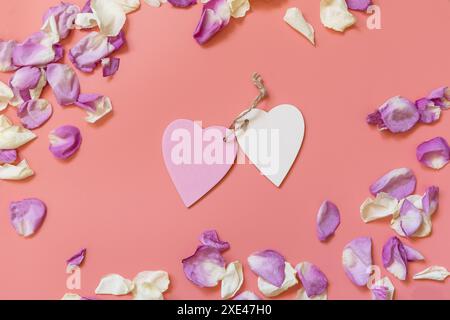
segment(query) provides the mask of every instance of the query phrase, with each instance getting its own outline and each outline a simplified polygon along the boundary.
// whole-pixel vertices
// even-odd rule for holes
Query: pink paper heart
[[[190,120],[178,119],[169,124],[164,133],[162,143],[163,156],[168,171],[172,180],[186,207],[189,207],[201,198],[219,182],[223,179],[234,163],[237,152],[237,144],[234,135],[226,127],[215,126],[202,129],[201,124]],[[225,136],[228,136],[227,142],[222,141]]]

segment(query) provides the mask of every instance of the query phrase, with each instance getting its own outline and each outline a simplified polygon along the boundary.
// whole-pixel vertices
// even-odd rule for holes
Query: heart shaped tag
[[[186,207],[190,207],[212,189],[227,173],[234,164],[237,152],[237,143],[231,131],[224,127],[215,126],[202,129],[201,123],[183,119],[179,119],[172,122],[166,129],[163,135],[162,144],[162,148],[165,164],[172,180]],[[226,142],[223,137],[227,137]]]
[[[279,187],[288,173],[301,147],[304,138],[305,126],[304,120],[301,112],[295,106],[287,104],[282,104],[272,109],[268,112],[255,108],[251,110],[240,119],[240,121],[248,120],[242,129],[238,129],[236,132],[237,141],[241,149],[248,158],[258,169],[263,174],[274,184]]]

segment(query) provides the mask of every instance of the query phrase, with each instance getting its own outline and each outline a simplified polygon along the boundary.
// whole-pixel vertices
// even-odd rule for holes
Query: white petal
[[[242,285],[244,280],[243,273],[242,265],[239,261],[235,261],[227,265],[226,271],[221,283],[221,295],[222,299],[227,299],[231,298],[235,295]]]
[[[61,300],[83,300],[83,299],[80,295],[73,293],[65,293],[63,297],[62,296]]]
[[[134,284],[133,297],[134,300],[163,300],[163,295],[161,294],[168,289],[170,282],[169,277],[167,272],[163,271],[144,271],[137,274],[133,281]]]
[[[51,15],[44,23],[41,29],[47,36],[44,42],[40,43],[49,47],[57,43],[60,41],[60,37],[57,24],[54,15]]]
[[[160,7],[163,2],[158,0],[144,0],[145,2],[146,3],[151,6],[154,7]]]
[[[327,293],[327,291],[323,292],[322,294],[311,297],[308,297],[304,288],[302,286],[297,292],[297,294],[295,300],[328,300]]]
[[[343,32],[347,28],[354,24],[356,21],[355,17],[349,12],[345,0],[321,0],[320,5],[320,17],[323,25],[336,31]]]
[[[7,180],[21,180],[31,176],[34,174],[33,170],[29,167],[27,162],[24,158],[18,165],[5,164],[2,166],[0,166],[0,179]]]
[[[130,280],[126,279],[121,276],[117,274],[108,274],[101,279],[99,284],[95,290],[96,295],[97,294],[123,295],[125,295],[133,290],[133,284]]]
[[[414,275],[413,279],[418,280],[425,279],[439,281],[445,281],[446,278],[450,276],[450,274],[446,268],[441,266],[432,266]]]
[[[314,29],[311,24],[310,24],[305,20],[301,11],[297,8],[293,7],[288,9],[287,10],[284,17],[284,21],[293,28],[299,32],[303,35],[314,45],[315,43],[314,33]]]
[[[112,0],[115,2],[121,7],[126,14],[133,12],[139,9],[140,5],[140,0]]]
[[[75,28],[80,29],[88,29],[96,27],[98,24],[97,18],[95,14],[91,13],[80,13],[76,15],[76,16],[74,24],[75,24]]]
[[[398,207],[399,202],[396,198],[392,197],[386,193],[378,193],[375,199],[369,198],[364,201],[360,208],[360,212],[362,220],[366,223],[372,221],[383,218],[388,216],[393,215],[398,211],[399,205]]]
[[[250,4],[249,0],[227,0],[227,2],[230,8],[232,18],[237,18],[244,17],[249,10],[250,8]]]
[[[87,115],[88,115],[85,119],[86,121],[90,123],[94,123],[100,119],[104,117],[104,116],[112,111],[112,104],[109,98],[105,96],[97,102],[96,106],[96,110],[95,112],[89,111],[87,111]]]
[[[17,125],[13,125],[5,115],[0,115],[0,149],[16,149],[21,146],[36,138],[36,135],[31,131],[27,129]]]
[[[258,287],[261,292],[267,297],[273,297],[278,295],[290,288],[298,283],[296,276],[296,270],[287,262],[285,262],[285,279],[281,287],[277,287],[259,277],[258,278]]]
[[[14,96],[14,94],[10,87],[1,81],[0,82],[0,111],[4,110],[8,105],[11,100]]]
[[[126,15],[124,11],[120,5],[113,1],[109,0],[91,0],[91,7],[93,12],[97,18],[100,33],[106,36],[117,36],[122,29],[125,23],[126,19]]]

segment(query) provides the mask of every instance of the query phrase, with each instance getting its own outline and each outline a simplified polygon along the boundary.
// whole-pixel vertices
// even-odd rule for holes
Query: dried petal
[[[78,14],[80,10],[78,6],[61,2],[59,5],[52,7],[44,14],[43,21],[47,21],[50,16],[54,16],[57,26],[57,28],[60,39],[65,39],[69,34],[70,30],[74,28],[74,23],[76,15]]]
[[[46,214],[46,206],[41,200],[33,198],[25,199],[19,201],[11,202],[9,209],[10,213],[10,220],[12,225],[18,234],[24,237],[32,236],[41,226],[45,218]]]
[[[18,67],[14,65],[12,59],[13,51],[17,43],[15,41],[9,40],[3,41],[5,40],[0,40],[0,72],[7,72],[16,70]]]
[[[5,150],[0,150],[0,163],[7,163],[9,164],[15,162],[17,159],[17,151],[13,149],[11,150],[7,150],[3,149]]]
[[[388,277],[382,277],[384,278],[377,280],[374,284],[370,289],[372,294],[372,300],[393,300],[395,289],[392,283]]]
[[[53,61],[55,57],[53,46],[60,39],[55,39],[54,35],[48,33],[44,31],[40,31],[33,34],[22,43],[16,45],[13,50],[12,57],[13,64],[17,66],[42,66],[47,64]]]
[[[377,194],[376,199],[367,198],[361,206],[360,209],[360,214],[362,219],[365,223],[384,218],[388,216],[393,215],[398,209],[398,200],[383,192]]]
[[[393,133],[398,133],[405,132],[413,128],[415,124],[419,121],[420,117],[419,111],[418,111],[416,106],[412,102],[407,99],[400,96],[397,96],[390,99],[383,104],[378,110],[380,114],[383,124],[383,128],[386,128]]]
[[[233,298],[233,300],[261,300],[257,295],[250,291],[245,291],[241,293]]]
[[[103,277],[102,277],[99,284],[95,290],[96,295],[97,294],[122,295],[126,295],[132,291],[135,285],[128,279],[124,278],[118,274],[109,274]]]
[[[74,24],[76,29],[88,29],[96,27],[98,24],[96,15],[90,12],[91,13],[81,13],[77,14],[75,20]]]
[[[311,24],[306,21],[300,9],[293,7],[295,8],[289,8],[286,12],[284,17],[284,21],[294,29],[301,33],[303,35],[315,46],[314,29]]]
[[[106,115],[112,111],[112,104],[109,98],[105,96],[96,94],[80,94],[76,105],[86,110],[88,116],[84,119],[90,123],[94,123],[101,119]]]
[[[262,278],[263,277],[258,277],[258,287],[261,292],[267,297],[273,297],[278,295],[289,289],[290,287],[295,286],[298,282],[295,269],[287,262],[285,262],[284,273],[284,280],[280,286],[275,286]]]
[[[64,106],[73,104],[77,101],[80,94],[80,86],[78,78],[76,74],[73,69],[69,66],[64,64],[52,63],[47,66],[47,80],[50,85],[57,100],[60,105]]]
[[[431,100],[427,98],[423,98],[416,101],[415,104],[420,114],[420,122],[429,124],[439,120],[441,113],[441,108],[438,106]]]
[[[86,252],[86,248],[83,248],[78,252],[68,259],[66,261],[66,272],[70,272],[75,268],[80,266],[83,262],[85,258]]]
[[[439,199],[439,188],[436,186],[432,186],[428,188],[427,189],[422,199],[422,208],[425,215],[430,216],[435,213],[438,207]]]
[[[168,0],[169,3],[175,7],[179,7],[184,8],[189,7],[197,3],[197,0]]]
[[[441,87],[434,90],[429,94],[427,98],[433,101],[433,103],[442,108],[443,109],[448,109],[450,106],[450,88],[446,87]]]
[[[407,245],[403,244],[404,249],[405,249],[407,260],[408,262],[417,261],[421,261],[425,259],[423,255],[418,251]]]
[[[320,296],[327,291],[328,283],[327,277],[325,275],[319,268],[311,263],[307,262],[302,262],[297,265],[296,268],[299,277],[308,297],[312,298],[316,296]]]
[[[20,126],[14,125],[12,123],[5,115],[0,115],[0,123],[1,121],[0,130],[0,149],[16,149],[37,137],[34,133],[27,129]]]
[[[391,273],[400,280],[406,280],[408,260],[409,261],[423,260],[423,256],[419,252],[408,246],[403,245],[403,243],[396,237],[390,237],[383,247],[382,254],[382,258],[384,267]]]
[[[200,235],[200,239],[199,239],[202,244],[208,246],[213,247],[221,251],[224,251],[229,249],[230,248],[230,244],[228,242],[220,240],[216,230],[207,230]]]
[[[11,100],[14,96],[14,94],[10,87],[0,81],[0,111],[6,109]]]
[[[301,287],[297,292],[297,294],[295,300],[328,300],[327,293],[326,289],[325,292],[319,295],[313,296],[314,297],[309,297],[306,293],[305,288]]]
[[[405,235],[408,237],[412,236],[418,230],[421,225],[423,220],[422,216],[422,212],[414,206],[415,205],[405,198],[400,208],[399,214],[400,218],[400,226]]]
[[[336,31],[342,32],[349,27],[353,25],[356,21],[355,17],[349,12],[345,0],[321,0],[320,5],[320,17],[322,22],[324,26],[332,29]]]
[[[445,281],[446,278],[450,276],[450,272],[444,267],[438,266],[432,266],[414,275],[413,279],[416,280],[430,280],[441,281]]]
[[[114,0],[122,9],[126,14],[132,13],[140,8],[140,0]]]
[[[117,36],[122,29],[125,23],[126,19],[126,15],[124,11],[120,5],[116,1],[104,0],[91,0],[91,6],[92,12],[96,15],[101,35],[102,34],[106,36]]]
[[[20,106],[17,111],[17,114],[24,127],[28,129],[35,129],[41,126],[51,117],[52,113],[52,106],[47,100],[43,99],[39,99],[37,100],[29,100],[21,105]]]
[[[59,127],[51,132],[49,135],[50,145],[49,149],[56,158],[61,159],[66,159],[70,157],[77,152],[81,145],[82,139],[81,134],[79,129],[73,126],[69,125],[65,125]]]
[[[354,10],[363,11],[367,11],[368,7],[372,4],[372,0],[346,0],[347,5],[349,9]]]
[[[256,274],[261,278],[276,287],[281,287],[285,279],[285,259],[282,255],[277,252],[273,250],[265,250],[254,253],[248,257],[248,263],[252,271]]]
[[[414,174],[410,169],[406,168],[398,168],[400,169],[395,169],[389,172],[380,178],[374,183],[370,187],[370,191],[374,196],[381,192],[384,192],[398,199],[404,198],[410,195],[414,192],[416,185],[416,178]]]
[[[118,71],[120,64],[120,59],[118,58],[113,57],[109,58],[105,58],[101,60],[102,65],[103,69],[103,77],[107,77],[112,76]]]
[[[164,300],[163,293],[168,289],[170,282],[169,277],[167,272],[163,271],[144,271],[137,274],[133,281],[134,284],[133,297],[134,300]]]
[[[250,9],[250,4],[249,0],[227,0],[227,2],[230,8],[231,12],[231,16],[234,18],[240,18],[245,16],[246,14]]]
[[[225,274],[225,261],[218,249],[207,246],[199,246],[194,254],[187,258],[182,260],[183,270],[186,276],[191,282],[200,287],[215,287]]]
[[[438,170],[444,167],[450,160],[450,148],[447,142],[443,137],[437,137],[430,140],[424,142],[417,147],[416,154],[417,158],[421,163],[430,168]]]
[[[209,2],[205,3],[202,10],[202,14],[193,36],[199,44],[204,44],[210,39],[218,32],[226,26],[230,20],[231,12],[230,8],[227,3],[227,0],[210,0]]]
[[[5,164],[2,166],[0,166],[0,180],[22,180],[27,178],[33,175],[34,174],[33,170],[29,167],[27,162],[24,158],[18,165]]]
[[[332,235],[334,234],[340,223],[340,213],[336,205],[329,201],[324,201],[319,209],[317,216],[317,226],[316,224],[317,235],[320,241],[324,241],[328,239]]]
[[[37,88],[41,77],[41,72],[39,68],[33,67],[23,67],[16,71],[10,81],[10,85],[14,93],[14,98],[10,102],[12,105],[17,106],[23,102],[31,99],[31,90]]]
[[[234,261],[227,265],[226,271],[221,283],[221,295],[222,299],[230,299],[238,292],[242,285],[244,280],[243,272],[241,263],[238,261]]]
[[[371,273],[372,259],[372,242],[371,238],[367,237],[361,237],[353,240],[347,244],[344,248],[342,256],[342,262],[345,272],[348,277],[355,285],[360,286],[365,286],[369,279]]]

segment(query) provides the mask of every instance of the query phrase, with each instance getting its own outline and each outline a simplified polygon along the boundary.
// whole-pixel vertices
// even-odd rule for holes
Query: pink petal
[[[430,140],[424,142],[417,147],[416,154],[418,160],[424,165],[430,168],[438,170],[442,168],[449,162],[450,158],[450,148],[447,142],[443,137],[437,137]]]
[[[328,282],[327,278],[323,272],[316,266],[308,262],[304,262],[297,265],[296,270],[308,297],[312,297],[320,295],[326,291],[328,286]]]
[[[417,208],[409,200],[405,199],[400,209],[400,224],[401,228],[405,234],[405,235],[409,237],[415,233],[419,229],[421,225],[423,220],[421,211]]]
[[[332,235],[334,234],[340,223],[340,213],[336,205],[329,201],[324,201],[319,209],[317,216],[317,224],[316,228],[318,237],[320,241],[324,241],[328,239]]]
[[[372,4],[372,0],[346,0],[347,5],[349,9],[354,10],[362,11],[366,11],[371,4]]]
[[[43,66],[53,61],[55,56],[53,46],[48,46],[46,43],[49,36],[44,32],[40,31],[33,34],[27,39],[22,43],[16,45],[13,50],[12,57],[13,64],[17,66]]]
[[[423,260],[423,256],[419,252],[408,246],[406,246],[396,237],[390,237],[383,247],[382,254],[382,259],[384,267],[391,273],[400,280],[405,280],[407,275],[407,270],[408,262],[411,261]]]
[[[285,279],[285,258],[279,253],[273,250],[266,250],[253,253],[248,258],[248,263],[252,271],[264,280],[268,282],[276,287],[281,287]]]
[[[439,202],[439,188],[435,186],[430,186],[426,191],[422,199],[422,206],[425,214],[429,216],[433,214],[437,210]]]
[[[66,126],[61,126],[51,132],[49,136],[50,140],[50,144],[49,149],[56,158],[61,159],[66,159],[70,157],[77,152],[81,145],[82,139],[81,134],[79,129],[73,126],[65,125]]]
[[[216,230],[209,230],[204,232],[203,232],[200,237],[200,241],[203,245],[212,247],[217,249],[222,252],[223,251],[227,250],[230,248],[230,244],[227,242],[220,240]]]
[[[52,7],[44,14],[43,18],[43,22],[47,21],[50,16],[54,16],[57,26],[60,39],[64,39],[68,36],[71,29],[74,29],[74,23],[76,16],[81,10],[75,5],[65,3],[61,2],[59,5]]]
[[[36,232],[40,227],[45,219],[46,213],[46,206],[40,199],[30,198],[10,203],[10,217],[11,223],[19,235],[26,237],[30,236]]]
[[[52,63],[47,66],[47,79],[59,104],[63,106],[74,104],[77,100],[80,94],[80,86],[78,78],[76,74],[70,66],[64,64]]]
[[[6,41],[0,40],[0,72],[7,72],[16,70],[18,67],[14,65],[12,59],[13,51],[17,43],[15,41],[7,40]]]
[[[109,58],[106,58],[108,62],[107,63],[103,65],[103,77],[107,77],[112,76],[118,71],[120,64],[120,59],[118,58],[113,57]]]
[[[360,286],[365,286],[369,279],[371,273],[372,259],[372,242],[371,238],[367,237],[361,237],[353,240],[347,244],[344,248],[342,258],[342,262],[345,272],[348,277],[355,285]]]
[[[226,0],[210,0],[209,2],[205,3],[202,10],[202,14],[199,22],[193,35],[196,41],[200,44],[204,44],[228,24],[231,16],[231,12]]]
[[[85,258],[86,252],[86,248],[83,248],[78,252],[68,259],[67,258],[66,262],[68,269],[71,269],[75,267],[79,267],[81,265]]]
[[[441,113],[441,108],[438,106],[431,100],[427,98],[423,98],[416,101],[415,104],[420,114],[420,122],[429,124],[439,120]]]
[[[183,270],[186,276],[191,282],[200,287],[215,287],[225,274],[225,261],[218,249],[208,246],[199,246],[194,254],[187,258],[182,260]]]
[[[17,110],[17,114],[24,127],[28,129],[35,129],[41,126],[51,117],[52,113],[52,106],[47,100],[43,99],[36,100],[29,100],[21,104]]]
[[[386,174],[370,186],[370,192],[375,196],[380,192],[388,193],[390,195],[398,199],[401,199],[406,197],[414,192],[416,185],[416,178],[414,174],[410,169],[406,168],[399,168],[391,171]]]
[[[8,150],[4,149],[2,150],[0,150],[0,163],[6,163],[10,164],[15,162],[17,159],[17,151],[13,149],[12,150]]]
[[[179,7],[184,8],[189,7],[197,3],[197,0],[166,0],[175,7]]]

